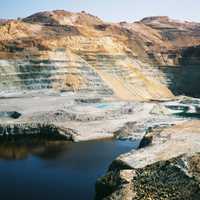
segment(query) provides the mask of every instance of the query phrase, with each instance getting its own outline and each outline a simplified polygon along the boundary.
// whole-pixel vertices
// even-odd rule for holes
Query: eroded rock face
[[[187,122],[167,128],[153,130],[147,133],[146,138],[149,142],[140,149],[120,156],[112,163],[109,170],[106,175],[98,180],[96,186],[96,199],[137,199],[164,199],[168,200],[175,199],[185,199],[198,200],[200,193],[199,182],[200,178],[199,169],[200,153],[199,138],[199,121],[190,121],[192,122]],[[125,179],[121,174],[128,174]]]
[[[159,199],[168,200],[199,200],[200,191],[199,182],[200,178],[199,169],[200,154],[198,153],[193,155],[185,155],[166,161],[160,161],[156,163],[141,169],[131,170],[133,169],[122,169],[119,171],[113,171],[109,172],[104,178],[98,180],[96,185],[97,191],[96,199],[113,200],[140,200],[138,199],[146,200],[150,199],[161,200]]]
[[[164,17],[160,17],[147,18],[139,22],[133,23],[107,23],[96,17],[84,12],[78,13],[72,13],[59,10],[50,12],[40,12],[21,20],[9,20],[0,24],[0,85],[1,91],[9,92],[18,91],[46,90],[65,91],[81,91],[89,93],[93,92],[100,93],[104,95],[114,95],[123,100],[137,100],[166,99],[173,98],[173,93],[167,88],[175,85],[176,79],[172,80],[166,76],[164,72],[154,66],[172,65],[176,65],[180,64],[180,58],[188,56],[183,54],[181,49],[186,49],[200,44],[199,30],[200,25],[198,23],[180,22]]]
[[[65,133],[60,129],[57,127],[51,124],[35,123],[1,123],[0,126],[0,142],[6,143],[6,142],[10,143],[14,142],[13,143],[20,141],[26,141],[26,139],[29,141],[35,137],[36,138],[38,138],[38,140],[46,139],[49,140],[72,140],[70,133],[67,134],[67,130],[65,130]]]
[[[162,68],[162,69],[169,81],[169,87],[173,92],[176,95],[184,94],[188,96],[199,97],[200,95],[200,90],[198,86],[199,85],[200,71],[199,64],[200,58],[199,60],[200,51],[200,47],[198,46],[193,46],[191,47],[185,48],[181,50],[180,66],[175,68],[173,67],[166,67]]]

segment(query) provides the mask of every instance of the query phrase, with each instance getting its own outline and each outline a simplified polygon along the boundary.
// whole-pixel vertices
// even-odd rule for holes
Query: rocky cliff
[[[169,19],[168,17],[156,17],[146,18],[138,22],[132,23],[120,22],[122,23],[107,23],[96,17],[84,12],[78,13],[74,13],[58,10],[57,11],[36,13],[24,19],[3,21],[0,24],[0,86],[1,92],[26,91],[39,90],[58,91],[77,91],[109,96],[113,95],[123,100],[135,100],[168,99],[173,97],[172,93],[177,94],[181,94],[181,92],[177,93],[176,82],[170,74],[176,73],[176,70],[169,73],[159,68],[161,66],[177,66],[172,69],[179,69],[183,60],[187,60],[188,56],[187,51],[192,52],[189,50],[200,44],[200,24],[189,22],[181,22]],[[196,56],[197,52],[192,54]]]
[[[199,120],[197,121],[192,121],[170,127],[163,130],[151,130],[146,136],[150,142],[147,146],[136,151],[134,150],[117,158],[111,165],[109,170],[106,175],[98,180],[96,186],[97,195],[95,199],[112,200],[116,199],[121,200],[147,200],[151,199],[156,200],[198,200],[200,195],[199,180],[199,129]]]

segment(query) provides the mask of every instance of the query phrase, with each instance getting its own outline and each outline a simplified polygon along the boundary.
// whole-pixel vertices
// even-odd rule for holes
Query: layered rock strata
[[[168,73],[155,67],[158,66],[178,66],[183,63],[183,60],[188,60],[187,52],[191,52],[189,49],[200,44],[199,24],[191,22],[181,22],[164,17],[157,17],[147,18],[135,23],[107,23],[96,17],[84,12],[80,13],[74,13],[58,10],[59,11],[45,12],[38,13],[21,20],[8,20],[0,24],[0,81],[0,87],[2,92],[10,92],[23,90],[28,91],[45,89],[49,91],[61,91],[65,90],[90,92],[94,92],[106,95],[114,95],[123,100],[137,100],[166,99],[173,98],[172,91],[176,94],[176,90],[183,92],[182,81],[176,89],[176,78],[171,77]],[[193,55],[197,55],[195,48]],[[172,70],[172,75],[176,72]],[[171,93],[168,88],[172,89]]]

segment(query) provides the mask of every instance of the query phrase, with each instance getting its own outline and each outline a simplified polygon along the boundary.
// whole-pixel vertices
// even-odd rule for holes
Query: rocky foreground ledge
[[[140,199],[145,200],[149,199],[158,200],[162,199],[165,200],[198,200],[200,195],[200,124],[198,120],[196,121],[190,121],[161,130],[153,130],[147,134],[141,144],[148,144],[147,146],[120,156],[114,161],[106,175],[98,180],[96,184],[96,193],[97,191],[96,199],[113,200],[115,199],[120,200],[136,200]]]
[[[0,99],[0,135],[3,136],[11,135],[13,137],[20,134],[20,135],[39,134],[49,132],[49,135],[59,135],[75,142],[108,138],[128,139],[140,141],[149,129],[156,127],[170,126],[186,120],[184,118],[173,115],[174,110],[166,108],[166,105],[158,102],[147,102],[142,103],[136,102],[120,101],[115,99],[107,98],[87,97],[80,94],[68,94],[62,96],[57,94],[37,96],[23,96],[8,98],[4,98]]]

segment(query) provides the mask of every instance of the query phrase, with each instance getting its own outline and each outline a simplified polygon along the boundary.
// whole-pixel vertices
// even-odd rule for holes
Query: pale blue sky
[[[69,11],[73,11],[78,12],[84,10],[103,19],[107,21],[135,21],[147,16],[164,15],[170,16],[175,19],[187,20],[200,21],[200,0],[0,0],[0,18],[11,18],[24,17],[32,14],[36,12],[45,10],[64,9]]]

